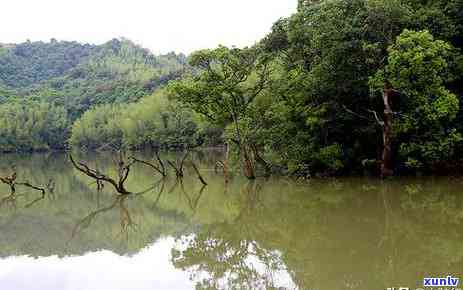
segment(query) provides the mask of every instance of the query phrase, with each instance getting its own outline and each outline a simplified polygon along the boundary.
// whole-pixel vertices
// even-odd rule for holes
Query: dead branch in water
[[[41,192],[43,197],[46,193],[45,188],[44,188],[33,185],[27,181],[23,182],[17,182],[17,174],[15,170],[10,176],[4,177],[0,177],[0,182],[4,183],[10,187],[10,192],[13,196],[16,192],[16,186],[19,186],[17,185],[28,187]]]
[[[102,173],[97,170],[91,168],[83,162],[75,162],[71,154],[69,154],[70,160],[74,167],[79,171],[92,178],[96,180],[99,185],[101,181],[102,182],[106,182],[110,184],[115,188],[117,192],[124,195],[132,193],[125,188],[125,183],[128,177],[130,172],[130,168],[134,162],[134,161],[126,163],[121,153],[120,157],[118,162],[117,160],[118,174],[118,181]]]
[[[136,162],[139,163],[143,164],[152,168],[159,173],[164,177],[166,177],[166,175],[165,170],[160,168],[160,167],[155,164],[144,160],[138,159],[132,156],[131,159]]]
[[[42,197],[44,197],[46,192],[44,188],[36,186],[33,185],[28,182],[20,182],[22,183],[17,183],[15,184],[20,185],[28,187],[41,192],[42,193]]]
[[[38,198],[32,202],[25,206],[25,207],[29,207],[36,203],[37,202],[45,198],[46,191],[45,188],[33,185],[29,182],[28,181],[22,182],[18,182],[17,179],[17,174],[15,170],[13,170],[13,172],[10,176],[4,177],[0,177],[0,182],[9,186],[10,188],[10,194],[0,200],[0,206],[7,202],[14,202],[17,196],[16,191],[16,187],[19,186],[24,186],[41,192],[41,197]]]

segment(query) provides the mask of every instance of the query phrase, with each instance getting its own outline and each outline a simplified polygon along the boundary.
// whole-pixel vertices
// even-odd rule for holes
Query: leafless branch
[[[126,191],[124,184],[128,177],[130,170],[130,166],[134,163],[132,162],[127,164],[121,159],[118,163],[119,180],[116,180],[104,174],[103,174],[96,170],[89,167],[85,163],[79,162],[75,162],[71,154],[70,156],[70,160],[74,167],[79,171],[92,178],[96,179],[97,182],[103,181],[111,184],[115,188],[118,193],[123,194],[132,194],[127,189]]]
[[[132,156],[131,159],[135,161],[136,162],[146,165],[152,168],[159,173],[164,177],[166,176],[165,171],[161,169],[161,168],[154,164],[144,160],[138,159]]]
[[[379,118],[377,112],[373,110],[367,109],[367,111],[373,114],[377,123],[381,126],[384,126],[384,121]]]
[[[348,108],[344,105],[342,105],[343,109],[349,113],[355,116],[366,120],[371,121],[371,119],[367,117],[357,113]]]

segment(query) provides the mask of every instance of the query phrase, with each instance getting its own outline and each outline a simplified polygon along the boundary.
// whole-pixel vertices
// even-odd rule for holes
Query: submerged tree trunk
[[[383,138],[383,148],[381,166],[381,178],[387,177],[393,175],[392,164],[392,138],[393,112],[391,108],[391,98],[393,94],[392,85],[386,81],[383,94],[384,110]]]

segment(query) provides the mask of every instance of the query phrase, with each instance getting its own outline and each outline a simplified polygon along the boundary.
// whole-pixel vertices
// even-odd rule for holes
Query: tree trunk
[[[229,179],[228,167],[229,153],[229,146],[228,142],[225,144],[226,148],[225,158],[223,164],[223,171],[225,179],[225,183],[228,183]]]
[[[253,179],[257,178],[255,177],[253,165],[248,152],[246,145],[243,145],[241,150],[243,151],[244,165],[244,172],[245,176],[249,179]]]
[[[243,154],[243,161],[244,169],[243,167],[244,175],[249,179],[255,179],[255,175],[252,161],[249,155],[248,149],[246,143],[242,139],[239,127],[238,120],[237,116],[235,112],[232,112],[232,115],[235,127],[238,144],[240,150],[240,154]]]
[[[263,167],[264,167],[265,172],[265,176],[267,177],[271,175],[271,171],[272,169],[271,165],[260,156],[258,147],[254,144],[252,144],[251,147],[252,151],[254,155],[255,160]]]
[[[384,108],[384,114],[383,137],[383,147],[381,167],[381,178],[387,177],[393,175],[392,164],[392,138],[393,112],[391,108],[391,99],[393,92],[392,87],[390,83],[386,81],[383,94]]]

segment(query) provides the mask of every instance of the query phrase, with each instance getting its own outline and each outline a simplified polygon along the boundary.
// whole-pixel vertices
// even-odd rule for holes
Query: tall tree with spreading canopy
[[[252,104],[268,85],[269,73],[269,67],[265,57],[257,47],[240,49],[221,46],[212,50],[202,50],[194,53],[190,58],[190,64],[194,69],[190,75],[179,81],[171,82],[169,86],[171,95],[187,105],[213,123],[222,124],[231,124],[234,134],[231,139],[237,146],[243,161],[244,175],[251,179],[255,178],[253,159],[251,155],[249,142],[243,134],[240,122],[247,115]]]

